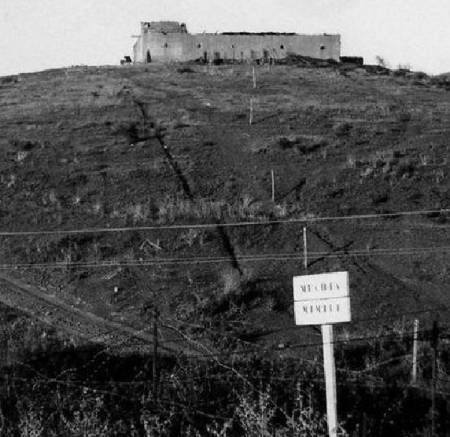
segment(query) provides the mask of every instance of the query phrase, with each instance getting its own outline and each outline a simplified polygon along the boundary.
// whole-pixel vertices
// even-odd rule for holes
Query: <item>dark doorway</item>
[[[224,60],[220,52],[214,52],[214,61],[213,61],[215,65],[218,65],[222,64]]]
[[[208,63],[208,52],[206,51],[204,51],[203,56],[203,61],[204,63]]]
[[[151,63],[152,61],[150,50],[148,50],[146,56],[146,63]]]
[[[263,50],[263,59],[265,63],[268,63],[270,58],[270,55],[268,50]]]

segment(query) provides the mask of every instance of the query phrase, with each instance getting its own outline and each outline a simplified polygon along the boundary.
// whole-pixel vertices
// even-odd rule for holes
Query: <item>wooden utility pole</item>
[[[431,414],[431,437],[435,437],[436,433],[436,395],[437,373],[437,352],[439,340],[439,329],[438,322],[434,321],[433,325],[431,342],[432,352],[432,384],[431,393],[432,397]]]
[[[272,202],[275,202],[275,182],[274,175],[274,171],[272,168],[271,172],[271,176],[272,198]]]
[[[252,70],[253,80],[253,88],[256,89],[257,85],[256,75],[256,71],[254,65]]]
[[[251,98],[250,101],[250,110],[249,125],[252,125],[253,121],[253,98]]]
[[[157,363],[158,359],[158,323],[159,313],[158,308],[155,301],[154,303],[153,320],[153,364],[152,368],[153,384],[153,397],[155,405],[157,404],[158,392],[158,379],[157,375],[158,369]]]
[[[413,349],[412,370],[412,383],[414,386],[417,382],[417,367],[418,339],[418,334],[419,320],[415,319],[414,322],[413,343]]]
[[[327,417],[328,433],[330,437],[337,437],[337,402],[336,379],[335,370],[334,347],[334,340],[333,325],[329,324],[321,325],[323,345],[323,354],[326,391]],[[303,227],[304,264],[305,273],[308,274],[307,242],[307,228]]]
[[[307,229],[305,226],[303,229],[303,239],[304,257],[304,264],[305,274],[309,273],[308,272],[308,268],[307,249]]]

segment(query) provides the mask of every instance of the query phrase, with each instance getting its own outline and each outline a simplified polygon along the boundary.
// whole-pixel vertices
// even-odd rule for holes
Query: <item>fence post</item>
[[[417,361],[418,343],[417,345],[418,338],[418,334],[419,320],[415,319],[414,322],[413,344],[413,350],[412,371],[412,383],[414,386],[417,382]]]

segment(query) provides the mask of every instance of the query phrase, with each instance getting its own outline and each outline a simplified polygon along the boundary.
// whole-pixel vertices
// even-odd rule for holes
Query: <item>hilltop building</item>
[[[234,33],[230,32],[218,34],[205,33],[197,34],[190,34],[185,24],[171,21],[161,22],[141,22],[141,31],[134,46],[134,63],[167,62],[176,61],[181,62],[201,59],[205,62],[222,60],[247,61],[281,59],[290,54],[294,54],[323,59],[331,59],[339,61],[341,49],[340,35],[321,34],[317,35],[304,35],[292,33],[277,33],[273,32],[259,33]]]

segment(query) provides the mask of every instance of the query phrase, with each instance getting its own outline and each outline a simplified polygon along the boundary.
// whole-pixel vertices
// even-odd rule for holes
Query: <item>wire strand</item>
[[[108,261],[78,261],[80,262],[61,261],[37,263],[8,263],[0,264],[0,270],[5,270],[31,268],[100,268],[163,265],[178,265],[199,264],[218,263],[229,262],[230,256],[206,256],[204,257],[157,258],[147,259],[133,259],[118,261],[114,260]],[[386,248],[347,250],[334,252],[330,251],[323,251],[309,252],[308,257],[309,260],[315,260],[325,258],[373,257],[376,256],[409,256],[423,254],[445,252],[450,251],[450,246],[434,247]],[[284,253],[250,254],[236,255],[236,260],[242,262],[296,261],[303,259],[303,255],[295,252]]]
[[[429,210],[404,211],[400,212],[372,214],[363,214],[340,216],[306,217],[291,219],[258,221],[222,222],[215,223],[195,224],[159,225],[151,226],[122,227],[108,228],[110,227],[63,230],[47,230],[25,231],[4,231],[0,232],[0,237],[25,236],[54,235],[71,235],[101,233],[117,233],[126,232],[149,231],[177,230],[188,229],[200,229],[223,228],[235,227],[258,226],[300,224],[315,223],[331,221],[346,221],[401,217],[407,217],[449,213],[450,209],[435,209]]]

